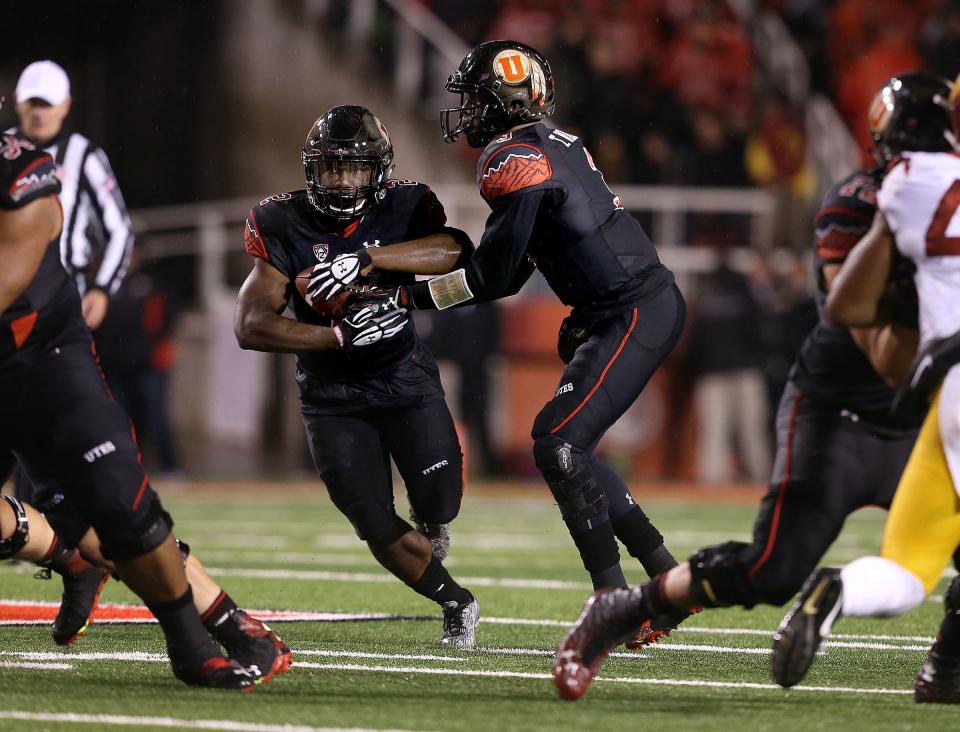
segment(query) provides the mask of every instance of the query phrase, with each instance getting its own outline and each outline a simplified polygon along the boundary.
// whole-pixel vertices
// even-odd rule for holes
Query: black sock
[[[665,547],[663,537],[639,506],[635,506],[622,515],[610,518],[617,538],[623,543],[630,555],[639,560],[650,578],[666,571],[677,565],[676,561]]]
[[[674,606],[667,598],[665,592],[663,576],[655,576],[652,580],[641,587],[641,592],[644,604],[646,609],[652,616],[656,617],[673,614],[680,609]]]
[[[201,616],[201,621],[208,632],[216,636],[218,630],[223,624],[238,607],[231,597],[222,590],[219,595],[205,612]]]
[[[581,557],[585,569],[589,572],[595,590],[609,587],[626,588],[627,584],[620,565],[619,550],[611,523],[607,515],[601,514],[591,519],[574,525],[567,523],[568,529]]]
[[[603,570],[590,572],[591,580],[595,591],[606,588],[615,588],[626,589],[628,585],[622,569],[619,563]]]
[[[458,605],[467,604],[474,599],[471,593],[456,582],[450,575],[439,560],[433,557],[427,567],[419,579],[413,582],[407,582],[408,586],[420,595],[441,605],[454,600]]]
[[[169,602],[155,603],[147,603],[147,606],[156,617],[163,630],[172,661],[182,660],[191,663],[201,663],[206,660],[220,656],[204,626],[194,605],[192,591],[188,586],[186,593],[178,599]]]
[[[660,546],[647,554],[638,558],[648,575],[652,577],[665,573],[679,564],[662,543]]]

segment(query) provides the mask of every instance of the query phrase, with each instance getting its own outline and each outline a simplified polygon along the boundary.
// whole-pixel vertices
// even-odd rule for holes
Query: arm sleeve
[[[459,304],[464,305],[490,301],[515,293],[529,277],[534,268],[526,259],[527,249],[540,205],[546,193],[543,189],[522,191],[499,200],[488,219],[486,229],[476,250],[464,268],[464,278],[472,298]],[[430,309],[434,307],[427,281],[409,287],[410,298],[416,307]]]
[[[97,147],[87,155],[83,167],[83,176],[85,185],[105,236],[100,263],[91,286],[99,288],[112,295],[118,290],[126,273],[132,251],[134,239],[132,225],[121,193],[114,174],[105,153]]]

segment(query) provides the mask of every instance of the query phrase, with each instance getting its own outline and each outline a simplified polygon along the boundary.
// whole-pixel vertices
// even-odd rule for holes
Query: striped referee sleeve
[[[106,155],[101,148],[93,148],[84,161],[81,185],[85,188],[105,235],[105,239],[98,269],[93,279],[92,286],[99,287],[111,295],[117,292],[127,271],[134,241],[132,226],[122,195]]]

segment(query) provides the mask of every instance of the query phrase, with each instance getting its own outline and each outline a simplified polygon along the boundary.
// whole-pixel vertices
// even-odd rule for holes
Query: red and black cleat
[[[267,680],[288,670],[292,662],[292,654],[290,649],[272,629],[261,621],[249,615],[241,609],[236,608],[214,626],[212,632],[230,656],[245,667],[256,667],[263,670]]]
[[[627,649],[634,650],[640,650],[670,636],[672,632],[685,620],[693,614],[701,612],[702,608],[691,608],[689,612],[683,612],[675,615],[653,618],[645,620],[633,638],[624,643]]]
[[[60,607],[51,627],[51,633],[55,644],[69,646],[85,633],[92,621],[92,616],[98,605],[98,599],[104,585],[110,576],[109,572],[87,564],[85,568],[77,572],[57,571],[62,577],[64,588]]]
[[[171,657],[171,665],[175,676],[187,685],[229,690],[252,691],[269,680],[270,676],[263,674],[257,666],[245,667],[236,661],[219,656],[209,658],[198,664],[189,664]]]
[[[637,590],[607,589],[596,592],[587,600],[579,617],[559,646],[553,668],[554,683],[561,698],[573,701],[583,696],[611,650],[636,634],[638,625],[642,620],[642,597]]]

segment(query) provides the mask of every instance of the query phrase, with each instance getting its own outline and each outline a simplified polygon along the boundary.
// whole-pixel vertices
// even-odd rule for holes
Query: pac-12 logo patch
[[[321,242],[313,245],[313,251],[318,261],[322,262],[326,260],[328,256],[329,252],[329,245]]]

